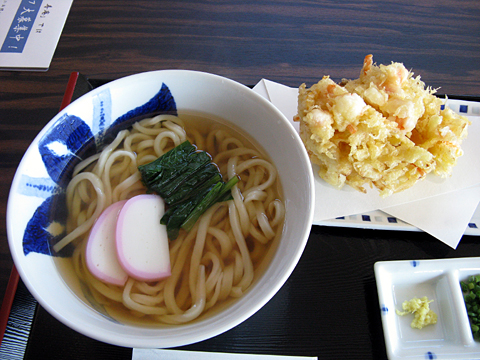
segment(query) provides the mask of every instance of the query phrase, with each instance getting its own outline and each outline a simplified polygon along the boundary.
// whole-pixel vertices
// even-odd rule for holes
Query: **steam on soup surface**
[[[112,143],[100,153],[78,164],[67,190],[67,207],[69,211],[67,223],[67,236],[53,246],[57,252],[71,242],[75,248],[72,258],[55,258],[64,279],[79,297],[88,299],[97,309],[122,322],[148,325],[189,323],[204,314],[216,312],[244,294],[266,266],[282,233],[285,211],[280,184],[275,167],[260,147],[241,131],[225,121],[198,114],[183,114],[178,117],[170,115],[160,115],[137,122],[128,130],[121,131]],[[153,161],[187,139],[199,150],[206,151],[217,166],[225,182],[238,175],[239,181],[231,190],[233,200],[218,202],[208,209],[198,220],[189,232],[181,230],[176,239],[168,242],[171,267],[171,276],[157,281],[143,281],[129,276],[124,286],[113,285],[100,280],[89,271],[86,264],[85,253],[90,231],[96,220],[109,205],[146,193],[146,189],[142,182],[138,167]]]

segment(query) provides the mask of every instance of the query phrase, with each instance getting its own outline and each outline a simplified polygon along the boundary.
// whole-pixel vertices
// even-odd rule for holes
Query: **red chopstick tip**
[[[61,105],[60,110],[64,109],[71,102],[76,84],[77,80],[79,76],[79,72],[72,72],[70,75],[69,79],[64,95]]]

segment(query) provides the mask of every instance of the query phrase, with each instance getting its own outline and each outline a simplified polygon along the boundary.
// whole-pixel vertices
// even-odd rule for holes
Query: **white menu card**
[[[59,39],[72,4],[73,0],[0,0],[0,70],[27,70],[46,71],[49,67]]]

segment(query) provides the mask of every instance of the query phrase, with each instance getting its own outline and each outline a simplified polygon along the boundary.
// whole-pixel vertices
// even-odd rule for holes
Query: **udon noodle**
[[[131,129],[120,131],[113,142],[97,154],[83,161],[75,168],[73,177],[67,188],[67,236],[53,246],[57,252],[71,242],[76,246],[72,257],[74,270],[81,281],[87,285],[95,300],[112,314],[128,310],[128,317],[142,318],[154,323],[179,324],[192,321],[208,310],[226,300],[242,296],[252,283],[256,269],[262,261],[269,246],[282,232],[285,211],[280,192],[276,169],[266,157],[247,140],[227,126],[209,126],[208,132],[202,133],[198,130],[205,128],[204,118],[197,130],[194,121],[171,115],[160,115],[135,123]],[[187,139],[199,149],[207,151],[218,166],[225,181],[237,175],[241,179],[232,190],[233,200],[217,203],[204,213],[190,232],[181,231],[177,239],[169,242],[172,273],[167,279],[151,283],[144,282],[129,278],[124,288],[104,283],[92,275],[86,267],[85,250],[90,229],[103,210],[111,204],[146,192],[137,167],[152,161]]]

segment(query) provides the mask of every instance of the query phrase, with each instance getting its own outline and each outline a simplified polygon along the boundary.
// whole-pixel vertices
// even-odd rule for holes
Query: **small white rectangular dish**
[[[461,288],[460,281],[466,281],[470,275],[480,274],[480,257],[428,260],[384,261],[375,263],[374,268],[387,354],[389,360],[396,359],[480,359],[480,342],[475,341],[472,335]],[[437,324],[426,326],[420,330],[410,327],[414,315],[398,316],[395,309],[402,311],[402,303],[415,297],[420,298],[426,295],[429,300],[433,300],[429,307],[438,315]]]

